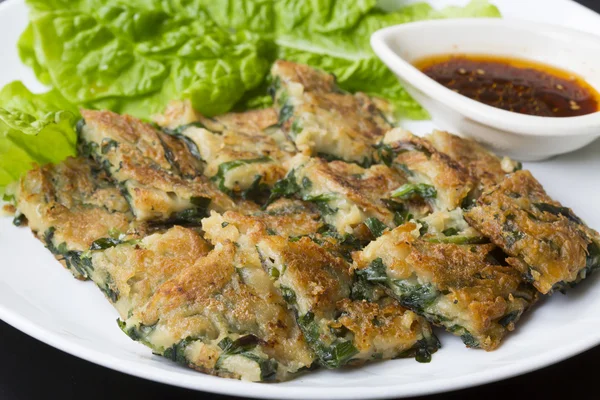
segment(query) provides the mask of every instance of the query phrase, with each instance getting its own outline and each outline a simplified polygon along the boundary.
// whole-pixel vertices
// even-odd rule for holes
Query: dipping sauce
[[[544,64],[520,59],[478,55],[440,55],[420,60],[414,63],[417,68],[439,83],[452,90],[472,99],[491,106],[509,111],[536,116],[553,117],[569,117],[585,115],[599,111],[600,94],[582,78],[570,72]]]

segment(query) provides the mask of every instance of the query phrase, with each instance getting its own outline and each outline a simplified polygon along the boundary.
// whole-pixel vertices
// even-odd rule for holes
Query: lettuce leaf
[[[56,163],[71,155],[75,155],[77,138],[74,128],[79,115],[78,110],[55,90],[42,94],[33,94],[20,82],[11,82],[0,91],[0,161],[0,195],[4,190],[6,186],[17,179],[36,164]]]
[[[388,13],[380,8],[373,8],[352,26],[333,32],[322,33],[313,31],[311,24],[300,24],[280,32],[276,39],[279,46],[278,57],[307,64],[334,73],[341,88],[352,92],[361,91],[373,96],[385,98],[394,106],[398,116],[413,119],[425,119],[429,116],[421,107],[402,87],[393,73],[379,60],[370,47],[370,37],[375,31],[393,25],[429,19],[468,17],[500,17],[498,9],[484,0],[474,0],[465,7],[448,7],[437,11],[426,3],[418,3]]]
[[[211,115],[228,111],[246,92],[259,84],[269,69],[269,62],[263,53],[269,48],[259,35],[245,31],[232,32],[218,27],[199,7],[193,18],[187,17],[191,12],[178,12],[161,4],[141,1],[122,3],[117,2],[85,1],[64,2],[55,0],[51,2],[28,1],[33,10],[31,21],[31,31],[26,31],[22,38],[21,54],[25,62],[36,70],[36,76],[43,76],[39,69],[43,67],[49,76],[52,86],[58,89],[64,97],[74,104],[94,107],[107,106],[117,112],[127,112],[144,119],[161,110],[172,98],[186,98],[191,100],[194,107],[204,114]]]
[[[24,63],[32,68],[39,80],[54,89],[44,94],[32,94],[19,82],[10,83],[0,93],[0,191],[34,165],[57,162],[75,153],[76,137],[73,127],[78,116],[78,107],[108,109],[146,119],[162,111],[170,100],[178,98],[190,99],[197,111],[209,116],[229,111],[268,106],[271,101],[266,92],[269,67],[276,58],[283,58],[317,67],[335,74],[341,87],[352,92],[360,91],[389,100],[401,115],[416,119],[428,117],[426,112],[406,93],[395,77],[375,55],[369,45],[370,35],[377,30],[391,25],[426,19],[466,17],[498,17],[500,12],[485,0],[472,0],[466,7],[450,7],[438,11],[426,3],[404,6],[400,0],[52,0],[26,0],[30,8],[30,23],[18,42],[19,54]]]
[[[404,2],[396,0],[175,0],[166,2],[158,0],[26,0],[31,9],[31,24],[21,37],[19,48],[23,61],[33,69],[40,80],[53,86],[72,103],[91,108],[106,108],[144,118],[160,112],[169,101],[175,98],[188,98],[199,112],[209,115],[223,113],[233,108],[265,106],[270,103],[265,95],[265,77],[274,58],[285,58],[334,72],[342,89],[360,91],[388,99],[401,115],[416,119],[426,118],[427,114],[403,89],[389,70],[376,57],[368,44],[371,33],[386,26],[426,19],[457,17],[498,17],[500,12],[485,0],[474,0],[465,7],[450,7],[437,11],[425,2],[397,8]]]
[[[252,29],[254,24],[265,16],[270,16],[271,20],[260,22],[264,34],[266,26],[277,45],[277,57],[313,66],[335,74],[340,87],[351,92],[361,91],[373,96],[385,98],[393,105],[399,117],[414,119],[425,119],[429,116],[399,83],[393,73],[379,60],[370,47],[370,37],[375,31],[393,25],[428,19],[467,17],[500,17],[498,9],[485,0],[474,0],[464,7],[447,7],[438,11],[426,3],[418,3],[396,9],[391,7],[403,3],[396,0],[379,3],[373,1],[347,2],[332,0],[320,0],[308,1],[286,0],[278,2],[243,0],[230,0],[229,4],[236,2],[237,8],[227,7],[223,8],[207,7],[210,14],[222,24],[231,21],[229,28]],[[257,93],[254,97],[244,100],[246,105],[265,105],[264,97]],[[235,10],[243,10],[244,18],[236,17]],[[246,6],[261,3],[261,8]],[[273,9],[268,9],[267,4],[272,4]],[[239,21],[249,21],[245,25]]]

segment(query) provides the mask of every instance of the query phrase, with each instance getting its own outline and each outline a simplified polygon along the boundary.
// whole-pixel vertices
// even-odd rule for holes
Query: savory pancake
[[[309,67],[305,65],[279,60],[272,66],[274,103],[279,115],[279,123],[284,131],[295,144],[298,150],[308,155],[348,161],[367,166],[371,164],[373,151],[372,145],[376,144],[391,127],[374,101],[362,93],[351,94],[341,91],[337,86],[333,75]]]
[[[370,360],[389,359],[415,355],[419,361],[429,361],[431,353],[437,350],[438,343],[427,322],[416,314],[405,309],[387,296],[368,299],[363,298],[351,299],[353,279],[349,264],[342,259],[333,256],[307,237],[292,242],[277,236],[265,236],[257,244],[263,266],[273,278],[284,298],[296,313],[298,322],[308,343],[316,354],[321,365],[327,368],[337,368],[346,364],[358,365]]]
[[[600,238],[597,232],[589,228],[568,208],[553,200],[548,196],[539,182],[527,171],[517,171],[507,177],[497,185],[489,187],[479,198],[476,206],[467,212],[465,216],[470,224],[486,236],[509,255],[507,262],[517,270],[541,292],[545,294],[555,290],[563,291],[589,276],[594,270],[600,267]]]
[[[288,379],[289,375],[312,364],[313,356],[283,299],[275,288],[269,276],[262,268],[255,249],[240,249],[243,243],[219,242],[209,253],[207,245],[196,233],[185,228],[175,227],[163,234],[153,235],[136,244],[122,244],[92,255],[92,262],[108,272],[118,297],[116,304],[121,314],[121,327],[131,338],[147,345],[156,353],[200,371],[216,375],[254,381],[276,381]]]
[[[239,194],[243,197],[255,198],[260,189],[266,190],[285,175],[286,171],[282,163],[289,159],[296,151],[293,143],[289,141],[277,125],[277,114],[274,109],[253,110],[241,113],[230,113],[209,118],[192,111],[189,101],[177,101],[171,103],[164,114],[155,118],[165,131],[192,142],[198,150],[199,156],[206,164],[203,173],[214,181],[223,192]]]
[[[460,163],[469,173],[479,192],[485,187],[501,182],[504,178],[506,174],[514,172],[521,168],[521,164],[506,157],[501,158],[490,152],[474,140],[457,136],[443,131],[436,130],[425,138],[438,151],[446,154],[456,162]]]
[[[275,186],[272,196],[294,196],[316,205],[324,220],[341,234],[352,233],[358,225],[365,223],[371,228],[375,224],[378,232],[388,227],[394,227],[409,209],[414,213],[420,213],[424,205],[414,204],[407,202],[397,202],[390,198],[391,192],[406,183],[402,176],[385,165],[374,165],[366,169],[355,164],[338,161],[328,162],[321,158],[311,158],[300,155],[290,161],[290,171],[286,177]]]
[[[148,124],[129,116],[123,116],[107,111],[97,111],[83,110],[84,123],[79,128],[83,152],[88,153],[105,169],[116,182],[128,200],[136,219],[146,221],[171,221],[175,223],[194,223],[206,214],[207,209],[223,210],[235,208],[236,204],[203,175],[201,162],[197,155],[197,150],[193,145],[174,136],[165,133]]]
[[[385,285],[390,293],[404,306],[423,316],[433,323],[444,327],[450,332],[461,337],[465,344],[469,347],[491,350],[495,349],[507,332],[512,330],[521,315],[536,299],[536,291],[520,278],[520,274],[511,267],[502,264],[502,255],[498,258],[493,244],[456,244],[439,240],[421,231],[422,226],[410,222],[384,234],[361,251],[354,254],[356,274],[369,282]]]
[[[433,211],[447,211],[459,208],[473,187],[468,171],[461,165],[445,154],[436,150],[429,141],[414,135],[400,128],[396,128],[385,135],[383,143],[378,146],[378,160],[395,169],[406,177],[408,183],[395,191],[392,197],[405,200],[415,198],[422,198],[432,206]]]
[[[131,236],[136,237],[143,228],[141,224],[133,224],[133,216],[124,197],[108,178],[105,172],[94,161],[80,157],[67,159],[56,165],[47,165],[30,170],[19,182],[16,195],[16,204],[19,214],[26,217],[30,228],[34,233],[74,276],[79,279],[88,279],[90,272],[88,266],[81,259],[81,254],[89,249],[96,239],[108,237]]]

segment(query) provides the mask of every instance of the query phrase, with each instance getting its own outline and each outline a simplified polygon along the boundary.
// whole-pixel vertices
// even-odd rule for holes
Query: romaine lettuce
[[[189,98],[196,109],[209,116],[226,112],[233,108],[242,109],[269,106],[270,100],[266,94],[268,68],[277,57],[318,67],[336,74],[340,87],[350,91],[361,91],[388,99],[401,115],[422,119],[427,115],[404,90],[394,76],[374,54],[369,46],[369,37],[375,30],[391,25],[426,19],[454,17],[499,17],[498,10],[485,0],[474,0],[467,6],[436,10],[424,3],[397,8],[404,1],[396,0],[112,0],[27,0],[30,10],[30,24],[18,42],[19,53],[24,63],[32,68],[39,80],[54,88],[46,94],[34,95],[18,82],[7,85],[0,94],[0,190],[33,165],[59,161],[75,152],[76,137],[72,127],[78,114],[77,107],[108,109],[146,119],[163,110],[170,99]]]
[[[79,115],[77,108],[73,106],[55,90],[42,94],[33,94],[20,82],[12,82],[4,87],[0,92],[0,161],[0,195],[8,184],[16,180],[24,173],[36,164],[56,163],[71,155],[76,154],[76,143],[77,139],[74,127]]]

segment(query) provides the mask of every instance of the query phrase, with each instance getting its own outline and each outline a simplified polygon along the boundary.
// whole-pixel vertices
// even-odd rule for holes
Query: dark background
[[[230,397],[186,390],[133,377],[101,367],[62,352],[31,338],[0,321],[0,400],[42,399],[79,399],[92,400],[109,398],[116,399],[122,398],[152,400],[157,399],[193,399],[224,400]],[[432,396],[420,397],[424,400],[464,400],[475,399],[480,400],[510,398],[555,399],[560,398],[599,399],[600,346],[561,363],[515,378],[475,388]],[[578,2],[600,12],[600,0],[581,0]]]

